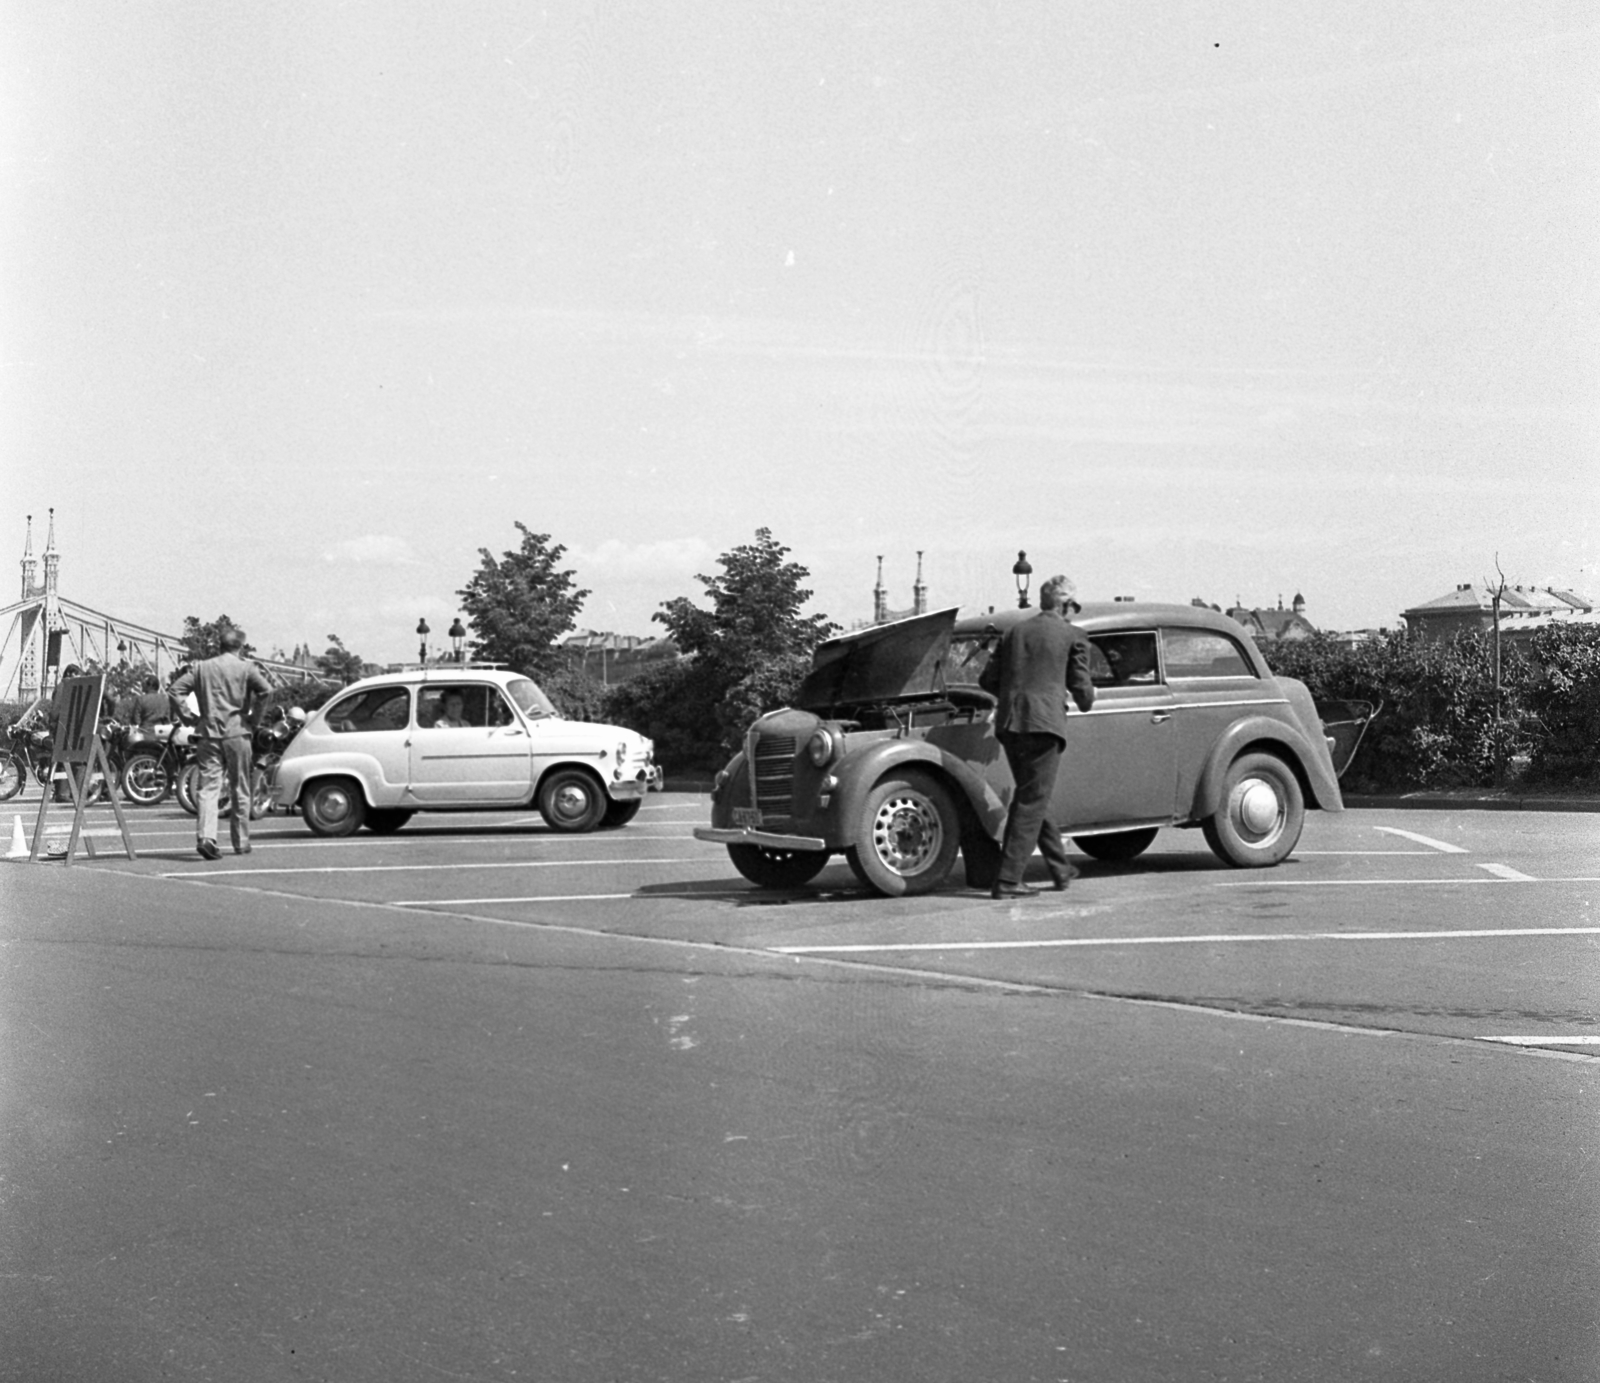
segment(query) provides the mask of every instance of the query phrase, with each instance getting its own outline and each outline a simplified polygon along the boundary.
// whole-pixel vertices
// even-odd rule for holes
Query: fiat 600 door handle
[[[1158,710],[1151,713],[1151,724],[1159,724],[1163,723],[1171,718],[1172,712],[1167,710]]]

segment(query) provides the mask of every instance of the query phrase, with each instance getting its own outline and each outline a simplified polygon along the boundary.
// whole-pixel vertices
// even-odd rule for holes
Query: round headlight
[[[810,738],[807,745],[807,752],[812,763],[819,768],[826,766],[834,756],[836,749],[835,737],[826,728],[818,728]]]

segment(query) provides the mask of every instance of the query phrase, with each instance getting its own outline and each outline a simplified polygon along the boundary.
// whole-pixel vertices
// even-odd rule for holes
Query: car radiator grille
[[[757,739],[750,757],[753,766],[755,803],[761,814],[764,825],[782,826],[792,823],[792,796],[797,739],[792,736],[766,736]]]

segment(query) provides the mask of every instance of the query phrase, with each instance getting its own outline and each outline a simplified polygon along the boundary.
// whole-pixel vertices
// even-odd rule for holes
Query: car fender
[[[1202,820],[1213,814],[1220,804],[1222,784],[1232,763],[1242,753],[1256,746],[1278,754],[1294,769],[1302,784],[1307,806],[1338,812],[1344,807],[1326,746],[1313,745],[1297,728],[1266,716],[1252,716],[1233,721],[1213,745],[1197,783],[1189,820]]]
[[[385,783],[378,761],[372,756],[350,753],[320,753],[300,760],[287,759],[279,761],[273,799],[281,805],[293,805],[298,802],[307,783],[329,777],[350,777],[358,783],[368,806],[377,807],[403,805],[406,785]]]
[[[532,784],[531,800],[536,802],[542,784],[551,773],[562,769],[575,768],[585,770],[599,782],[608,799],[614,798],[613,788],[618,787],[618,783],[601,770],[601,758],[595,753],[572,752],[557,755],[542,763]],[[635,791],[635,781],[630,779],[623,793],[623,800],[630,800],[642,792],[642,785]]]
[[[736,806],[751,806],[750,798],[749,775],[746,768],[747,760],[745,752],[741,750],[734,755],[719,773],[720,786],[713,789],[711,807],[711,825],[716,828],[726,828],[732,825],[732,809]]]
[[[995,787],[965,761],[922,739],[898,739],[872,744],[841,761],[829,770],[838,781],[831,804],[835,820],[844,828],[857,821],[867,795],[890,771],[912,767],[927,767],[954,788],[959,808],[964,805],[980,830],[993,839],[1001,838],[1007,810]]]

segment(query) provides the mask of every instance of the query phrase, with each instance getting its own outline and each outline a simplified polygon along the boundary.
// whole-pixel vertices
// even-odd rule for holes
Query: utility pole
[[[1503,695],[1500,608],[1507,585],[1496,554],[1494,560],[1499,581],[1491,590],[1493,638],[1494,730],[1494,785],[1499,786],[1504,783],[1505,749],[1502,720]]]

